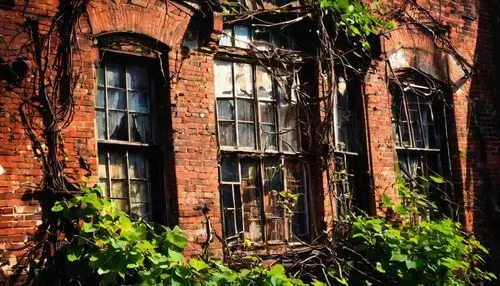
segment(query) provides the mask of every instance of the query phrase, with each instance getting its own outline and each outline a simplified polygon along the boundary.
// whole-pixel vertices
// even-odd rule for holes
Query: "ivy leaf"
[[[379,262],[377,262],[376,265],[376,270],[380,272],[380,273],[384,273],[386,272],[383,268],[381,263]]]
[[[388,195],[384,193],[383,195],[382,193],[381,200],[382,202],[385,207],[392,207],[393,205],[391,201],[391,199]]]
[[[63,210],[64,208],[63,203],[59,201],[56,201],[52,208],[50,209],[54,212],[59,212]]]
[[[194,269],[197,271],[200,271],[205,269],[209,267],[204,261],[197,259],[193,259],[189,260],[189,265]]]
[[[407,260],[405,261],[406,267],[408,270],[411,269],[416,269],[417,265],[417,263],[415,261],[411,260]]]
[[[440,184],[445,182],[445,181],[442,177],[438,177],[430,175],[429,178],[434,182]]]

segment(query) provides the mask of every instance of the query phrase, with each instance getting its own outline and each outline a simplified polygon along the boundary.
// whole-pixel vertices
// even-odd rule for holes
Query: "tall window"
[[[152,78],[146,66],[127,61],[123,58],[112,58],[108,57],[99,68],[97,93],[95,106],[98,144],[99,180],[106,196],[116,203],[123,210],[127,212],[134,218],[151,219],[151,186],[152,182],[148,155],[153,142],[152,123]]]
[[[247,239],[256,242],[277,242],[285,240],[305,239],[308,235],[306,164],[300,161],[298,156],[301,152],[298,130],[296,88],[298,81],[296,74],[292,71],[240,62],[217,60],[215,64],[215,87],[219,145],[221,150],[220,165],[220,185],[225,237],[230,240]],[[289,205],[290,200],[287,196],[297,197],[295,206]]]
[[[436,109],[439,105],[439,99],[435,93],[431,93],[421,86],[413,84],[406,84],[406,88],[402,91],[398,88],[392,88],[393,100],[392,125],[398,158],[400,173],[410,184],[410,186],[416,187],[419,183],[419,179],[431,176],[442,176],[441,157],[440,132],[443,128],[436,119]]]

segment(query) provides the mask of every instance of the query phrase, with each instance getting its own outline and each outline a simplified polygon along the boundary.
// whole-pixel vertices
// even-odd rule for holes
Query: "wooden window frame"
[[[98,107],[96,102],[95,111],[105,111],[105,139],[97,137],[98,127],[96,123],[96,134],[99,157],[101,152],[105,152],[106,160],[104,164],[107,174],[107,188],[104,192],[105,196],[113,200],[128,200],[128,214],[132,215],[131,183],[135,181],[147,181],[147,193],[148,199],[146,216],[139,218],[149,221],[154,219],[153,194],[152,190],[154,186],[161,185],[160,182],[153,182],[153,178],[152,171],[155,167],[153,162],[156,145],[156,115],[155,104],[156,84],[155,79],[156,75],[151,71],[153,64],[152,60],[160,60],[128,54],[107,52],[103,59],[99,68],[103,67],[103,85],[96,85],[104,90],[104,107]],[[113,87],[111,88],[124,90],[125,94],[125,109],[119,112],[125,112],[127,126],[127,141],[121,140],[110,139],[110,123],[108,97],[108,88],[106,72],[108,63],[113,63],[113,62],[121,64],[123,68],[123,74],[124,86],[121,88]],[[134,89],[129,89],[127,78],[127,67],[133,64],[147,68],[147,74],[148,112],[131,111],[129,107],[129,91]],[[127,198],[111,198],[112,180],[110,170],[111,165],[110,158],[110,152],[125,153],[126,171],[125,177]],[[131,113],[145,115],[149,116],[149,137],[146,142],[141,141],[137,142],[132,141],[131,134],[130,118]],[[130,160],[129,156],[131,152],[140,154],[145,157],[146,172],[147,178],[131,178],[130,169]],[[139,91],[140,92],[147,92],[145,90]],[[144,60],[148,60],[145,64]]]

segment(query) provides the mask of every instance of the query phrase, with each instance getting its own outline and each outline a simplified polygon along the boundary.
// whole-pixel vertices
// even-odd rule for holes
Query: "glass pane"
[[[238,133],[239,145],[243,147],[250,147],[255,148],[255,127],[253,123],[249,124],[245,123],[239,123],[238,126]]]
[[[115,62],[111,62],[106,65],[106,78],[107,82],[106,83],[108,87],[117,87],[124,88],[125,86],[124,69],[122,65]]]
[[[112,179],[126,179],[127,177],[126,162],[126,157],[124,153],[109,152],[110,158],[110,160],[109,171]]]
[[[234,102],[231,98],[231,100],[217,100],[217,115],[219,120],[234,120]]]
[[[127,213],[129,212],[129,204],[128,200],[124,199],[115,199],[111,201],[117,206],[117,208]]]
[[[259,50],[268,50],[271,48],[270,37],[270,32],[264,29],[259,29],[254,32],[253,45]]]
[[[215,61],[214,73],[215,83],[215,93],[216,97],[232,97],[233,95],[232,69],[232,63],[228,62],[220,61]]]
[[[236,229],[235,222],[234,211],[225,211],[224,220],[225,235],[226,237],[230,237],[236,235]]]
[[[274,104],[272,103],[265,103],[261,102],[260,104],[259,102],[260,114],[260,119],[262,123],[266,123],[275,124],[275,111]]]
[[[149,112],[148,94],[143,92],[133,91],[128,91],[129,101],[129,109],[130,111],[134,111],[146,113]]]
[[[238,116],[238,120],[247,121],[254,121],[254,108],[253,101],[251,100],[238,99],[238,111],[237,109]]]
[[[97,76],[98,82],[98,86],[104,86],[104,82],[105,76],[104,71],[104,67],[105,66],[101,65],[98,70],[98,74]]]
[[[219,122],[219,135],[220,145],[225,146],[234,146],[236,145],[235,132],[235,123],[233,122]]]
[[[109,111],[109,127],[110,139],[115,140],[121,140],[128,141],[126,113],[125,112],[113,111]]]
[[[250,40],[250,31],[249,27],[245,26],[234,26],[234,30],[235,44],[236,47],[244,48],[248,48]]]
[[[148,184],[147,182],[143,181],[131,181],[130,186],[130,199],[132,203],[149,203]]]
[[[257,94],[259,99],[271,99],[273,98],[272,87],[272,80],[271,75],[267,72],[265,68],[257,65],[256,70],[256,82]]]
[[[127,75],[126,73],[127,81],[127,87],[130,89],[137,89],[146,90],[148,87],[148,73],[146,68],[141,66],[134,65],[131,65],[127,66]]]
[[[283,151],[288,152],[298,152],[299,150],[298,146],[297,125],[297,121],[296,110],[290,105],[284,105],[279,108],[279,123],[280,129],[278,133],[281,134],[282,147]]]
[[[241,187],[243,195],[243,203],[246,204],[256,205],[260,204],[258,184],[259,181],[257,177],[258,172],[257,168],[257,163],[252,161],[248,162],[242,162],[241,171],[242,175]]]
[[[104,111],[96,111],[96,119],[97,135],[98,139],[106,139],[106,115]]]
[[[95,105],[96,107],[105,108],[105,94],[104,89],[99,87],[97,90],[96,97],[96,101]]]
[[[145,115],[130,113],[130,137],[132,142],[141,142],[145,143],[150,142],[151,138],[151,130],[149,116]]]
[[[222,35],[220,36],[219,43],[220,46],[232,46],[232,39],[233,35],[231,27],[226,29],[223,29]]]
[[[145,156],[139,153],[133,153],[129,152],[129,174],[130,178],[139,178],[146,179],[148,178],[147,167],[147,160]]]
[[[149,209],[149,205],[146,203],[140,203],[142,204],[136,203],[131,203],[131,209],[130,214],[131,218],[136,219],[141,219],[147,221],[151,220],[150,216],[151,216]]]
[[[126,94],[124,90],[110,88],[107,89],[108,95],[108,108],[113,109],[119,109],[124,110],[127,108],[126,105]]]
[[[112,180],[111,184],[112,182],[110,193],[110,198],[128,198],[127,185],[127,184],[126,180]]]
[[[242,232],[243,230],[243,226],[242,213],[241,208],[235,210],[236,216],[237,229],[238,233]]]
[[[266,150],[277,150],[276,138],[277,136],[276,132],[275,127],[274,125],[267,125],[262,124],[260,127],[261,149]]]
[[[223,204],[223,208],[234,208],[233,196],[232,189],[232,185],[225,184],[221,186],[222,190]]]
[[[250,64],[238,63],[234,63],[234,79],[235,91],[237,96],[242,96],[253,97],[252,71],[252,67]]]
[[[101,178],[107,178],[108,176],[107,167],[107,156],[106,152],[100,151],[99,150],[98,163],[98,177]]]
[[[300,238],[306,235],[307,235],[307,227],[308,223],[307,221],[307,217],[305,213],[296,213],[292,218],[292,233]]]
[[[221,159],[221,171],[222,181],[239,182],[239,176],[238,163],[236,159],[228,158],[226,157]]]

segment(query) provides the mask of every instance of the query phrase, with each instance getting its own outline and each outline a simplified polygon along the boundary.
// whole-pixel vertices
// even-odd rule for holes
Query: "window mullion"
[[[127,81],[127,67],[125,64],[124,70],[125,88],[125,95],[126,109],[126,113],[127,119],[126,117],[127,127],[127,138],[129,142],[131,142],[130,125],[130,119],[129,102],[128,91],[129,89]]]
[[[129,212],[127,213],[132,214],[131,191],[130,176],[129,169],[130,171],[129,164],[129,151],[127,150],[125,151],[126,167],[126,172],[127,190],[128,197],[129,211]]]
[[[275,136],[276,140],[277,149],[278,151],[282,151],[283,150],[282,141],[282,136],[280,135],[281,131],[279,121],[280,121],[278,109],[278,105],[277,94],[278,94],[277,87],[276,78],[273,78],[272,84],[273,96],[274,100],[273,101],[273,108],[275,123],[273,136]]]
[[[239,145],[238,120],[238,103],[235,86],[235,71],[234,67],[235,63],[234,62],[231,64],[232,76],[232,88],[233,94],[234,110],[235,112],[234,113],[235,131],[236,147],[239,147],[240,143]],[[233,34],[234,36],[234,32],[233,30]]]
[[[105,108],[105,139],[108,140],[110,139],[109,134],[109,122],[108,103],[108,96],[107,77],[107,64],[104,63],[104,84]]]

